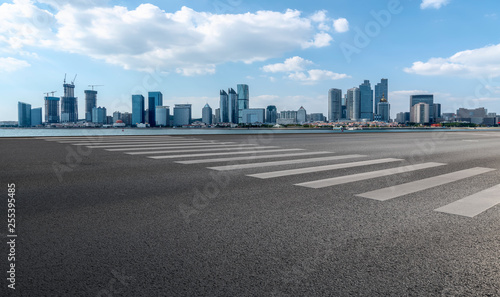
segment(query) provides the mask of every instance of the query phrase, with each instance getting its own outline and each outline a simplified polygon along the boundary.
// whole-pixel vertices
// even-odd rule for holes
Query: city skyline
[[[1,24],[0,39],[4,45],[0,51],[0,84],[4,92],[1,100],[0,121],[17,120],[17,102],[25,102],[35,107],[44,107],[44,93],[56,90],[54,97],[62,97],[64,92],[61,84],[65,72],[71,77],[78,72],[73,95],[78,98],[78,118],[85,118],[85,92],[93,84],[98,85],[97,106],[105,106],[109,112],[132,112],[131,95],[142,94],[147,100],[149,91],[162,91],[164,105],[173,106],[180,103],[192,104],[193,118],[201,118],[202,108],[208,103],[213,109],[219,105],[219,88],[245,83],[251,86],[250,108],[263,108],[274,104],[278,110],[296,110],[303,106],[311,113],[328,113],[328,89],[335,88],[346,94],[348,89],[359,86],[364,80],[370,80],[372,91],[382,77],[390,80],[388,98],[391,105],[391,119],[399,112],[406,111],[410,95],[433,94],[436,101],[442,104],[443,112],[454,112],[459,108],[485,107],[492,112],[500,112],[500,73],[494,71],[500,62],[500,47],[497,35],[499,3],[487,0],[480,6],[452,0],[398,1],[377,2],[361,1],[354,7],[351,2],[343,1],[327,4],[316,1],[306,3],[278,1],[273,3],[236,1],[161,2],[156,0],[144,5],[136,1],[96,1],[90,6],[81,1],[76,4],[65,1],[6,1],[0,7]],[[96,21],[92,25],[83,23],[73,15],[77,13]],[[221,37],[211,40],[203,27],[214,33],[221,33]],[[155,33],[144,34],[152,20]],[[132,23],[138,34],[126,34]],[[99,28],[105,17],[109,21],[108,28]],[[156,41],[159,37],[172,43],[167,44]],[[83,35],[72,34],[70,27]],[[252,25],[256,19],[260,19],[259,26]]]

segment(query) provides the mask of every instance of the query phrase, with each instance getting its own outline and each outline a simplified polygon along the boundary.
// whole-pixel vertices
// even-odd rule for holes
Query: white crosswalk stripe
[[[136,147],[150,147],[170,145],[194,144],[207,144],[207,142],[198,141],[194,141],[192,142],[187,143],[185,142],[181,143],[177,142],[169,143],[164,143],[144,144],[128,144],[124,143],[120,145],[92,145],[86,147],[90,148],[100,148],[104,149],[111,148],[115,148]]]
[[[294,175],[298,174],[311,173],[322,171],[326,171],[331,170],[364,166],[378,164],[400,161],[403,161],[403,159],[386,158],[384,159],[379,159],[364,161],[345,163],[329,165],[311,167],[296,169],[267,172],[255,174],[251,174],[247,176],[249,176],[263,179]]]
[[[261,153],[281,152],[300,151],[304,150],[305,149],[294,148],[292,149],[276,149],[257,151],[250,151],[228,152],[219,153],[189,154],[176,155],[154,156],[149,156],[149,158],[156,159],[182,158],[197,157],[213,156],[230,155],[242,154]]]
[[[500,184],[495,186],[464,198],[439,208],[435,209],[435,211],[440,212],[457,215],[469,217],[474,217],[491,208],[500,203]]]
[[[356,195],[357,196],[376,200],[383,201],[424,190],[460,180],[495,170],[495,169],[475,167],[477,168],[474,168],[463,170],[441,175],[423,179],[407,183],[385,188],[360,194]]]
[[[244,147],[240,146],[239,148],[227,148],[223,147],[207,149],[208,148],[198,149],[193,149],[185,150],[187,149],[179,150],[170,150],[154,151],[132,152],[125,152],[126,154],[133,155],[159,154],[166,153],[181,153],[183,152],[188,153],[197,152],[222,151],[233,152],[231,151],[252,150],[257,150],[275,148],[279,148],[276,146],[248,147]]]
[[[356,174],[343,176],[301,183],[295,184],[295,185],[304,187],[313,188],[322,188],[337,185],[343,184],[386,176],[391,175],[404,173],[424,169],[447,165],[443,163],[429,162],[427,163],[417,164],[387,169]]]
[[[181,149],[186,148],[184,149],[195,148],[204,148],[225,147],[223,148],[232,147],[240,147],[243,145],[239,144],[229,144],[235,142],[227,142],[225,143],[214,143],[209,145],[203,144],[205,143],[197,144],[192,144],[188,146],[182,145],[184,146],[179,146],[179,144],[167,144],[163,146],[157,147],[141,147],[137,148],[137,147],[128,148],[106,149],[106,151],[123,151],[121,152],[130,151],[152,150],[163,149]],[[245,146],[254,146],[257,144],[245,144]]]
[[[340,160],[354,158],[366,157],[366,155],[360,155],[354,154],[356,155],[346,155],[323,157],[315,158],[297,159],[278,161],[241,164],[228,165],[224,166],[208,167],[209,169],[222,171],[229,170],[256,168],[272,166],[285,165],[307,163],[320,162],[336,160]]]
[[[254,160],[262,159],[266,159],[296,157],[308,156],[326,154],[331,154],[334,152],[323,151],[318,152],[305,152],[301,153],[281,154],[265,155],[238,157],[219,158],[201,159],[193,160],[179,161],[175,161],[176,163],[185,164],[198,164],[209,163],[226,162]]]
[[[78,146],[88,146],[92,148],[104,148],[107,146],[109,147],[114,146],[118,147],[125,146],[139,146],[143,145],[146,146],[150,144],[160,144],[158,145],[165,144],[181,144],[198,143],[202,143],[207,144],[211,142],[195,140],[197,141],[176,141],[174,142],[170,141],[166,142],[164,141],[142,142],[124,142],[102,143],[70,143],[70,144]]]

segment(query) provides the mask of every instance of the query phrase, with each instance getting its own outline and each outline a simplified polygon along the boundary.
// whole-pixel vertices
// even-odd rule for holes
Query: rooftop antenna
[[[92,87],[92,92],[94,89],[94,87],[103,86],[105,85],[89,85],[87,86]]]

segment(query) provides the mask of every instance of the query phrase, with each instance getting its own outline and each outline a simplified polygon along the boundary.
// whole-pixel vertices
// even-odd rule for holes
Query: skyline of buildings
[[[85,115],[84,119],[78,119],[78,98],[74,96],[75,85],[74,80],[70,83],[66,83],[66,78],[63,83],[64,95],[59,98],[52,96],[55,92],[46,93],[45,102],[45,123],[49,124],[60,123],[73,123],[84,121],[89,123],[105,125],[119,122],[128,125],[146,124],[152,127],[185,126],[192,124],[192,104],[175,104],[172,116],[170,112],[170,106],[163,106],[163,94],[159,91],[148,91],[148,105],[146,110],[144,95],[140,94],[131,95],[132,113],[116,111],[109,117],[105,107],[97,107],[97,90],[93,89],[95,85],[90,85],[93,90],[84,90],[85,96]],[[220,90],[219,108],[214,112],[208,103],[203,107],[202,117],[195,119],[207,125],[224,123],[233,125],[262,123],[301,124],[311,121],[312,117],[306,113],[306,109],[302,106],[296,111],[279,112],[275,105],[259,108],[250,108],[249,86],[245,84],[237,84],[238,94],[232,87],[227,90]],[[327,95],[328,112],[326,118],[320,113],[313,118],[319,121],[335,122],[340,121],[368,121],[390,122],[390,104],[386,95],[389,91],[387,78],[382,78],[373,91],[369,80],[365,80],[359,86],[348,89],[343,97],[341,89],[333,88],[329,89]],[[433,123],[441,118],[441,105],[434,102],[434,94],[416,94],[409,97],[410,107],[409,111],[397,116],[394,120],[401,123],[409,122],[424,123]],[[42,124],[41,117],[42,108],[32,109],[30,104],[19,102],[18,109],[18,121],[20,127],[36,126]],[[27,110],[30,105],[29,117]]]

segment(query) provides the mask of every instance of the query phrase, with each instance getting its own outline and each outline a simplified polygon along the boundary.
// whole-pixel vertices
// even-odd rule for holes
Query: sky
[[[297,110],[302,106],[310,113],[328,113],[328,89],[337,88],[346,91],[369,80],[373,88],[383,77],[389,80],[389,99],[392,119],[398,112],[409,111],[409,96],[415,94],[434,94],[434,101],[442,104],[442,112],[454,112],[459,108],[487,108],[489,112],[500,112],[500,0],[469,1],[465,0],[355,0],[309,1],[287,0],[268,1],[230,0],[169,1],[55,0],[13,0],[0,3],[0,121],[17,121],[17,101],[29,103],[34,108],[43,107],[45,93],[55,91],[54,96],[63,96],[63,80],[74,83],[79,105],[79,118],[84,118],[84,91],[97,84],[97,105],[106,107],[109,116],[115,111],[131,112],[131,94],[141,94],[147,97],[147,91],[162,91],[164,105],[191,103],[193,118],[201,117],[201,109],[207,103],[214,109],[219,107],[219,91],[245,84],[249,85],[250,108],[264,108],[268,105],[276,105],[278,110]]]

